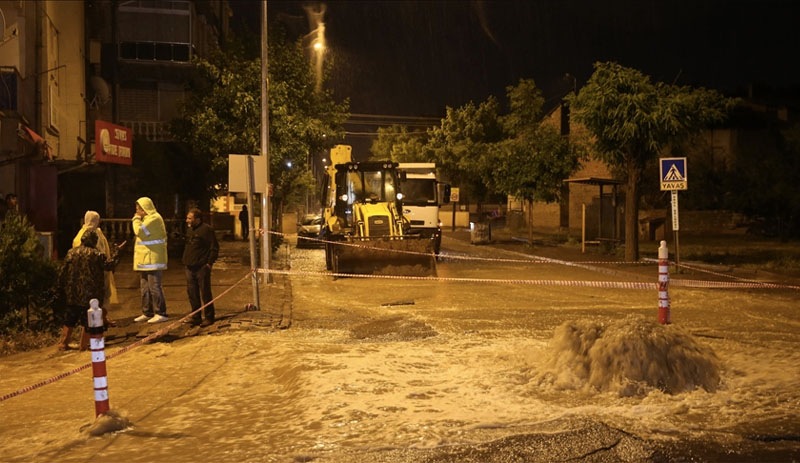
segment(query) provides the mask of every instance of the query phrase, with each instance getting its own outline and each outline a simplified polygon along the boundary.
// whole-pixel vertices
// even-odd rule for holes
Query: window
[[[59,77],[59,33],[54,24],[48,19],[46,43],[47,48],[46,52],[47,60],[47,86],[48,104],[49,128],[57,132],[59,126],[60,100]]]
[[[402,185],[404,195],[403,200],[404,204],[413,205],[418,205],[422,206],[430,204],[436,204],[436,191],[437,185],[435,179],[425,178],[408,178]]]
[[[16,72],[11,70],[7,71],[4,69],[0,74],[0,110],[18,110],[18,81]]]
[[[129,0],[121,3],[118,12],[118,17],[120,44],[118,49],[119,59],[164,62],[190,62],[192,53],[192,7],[190,2],[179,0]]]
[[[183,43],[136,42],[124,42],[119,44],[119,58],[127,60],[180,62],[189,62],[191,58],[190,45]]]

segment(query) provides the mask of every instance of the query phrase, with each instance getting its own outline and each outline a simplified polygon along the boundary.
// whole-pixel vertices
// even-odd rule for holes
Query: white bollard
[[[658,321],[662,324],[671,324],[670,303],[668,291],[669,281],[669,269],[668,250],[666,241],[661,240],[658,252]]]
[[[109,403],[107,377],[104,347],[103,324],[103,309],[99,307],[99,303],[98,299],[90,299],[90,307],[87,313],[90,338],[90,347],[92,363],[96,417],[108,413],[110,408]]]

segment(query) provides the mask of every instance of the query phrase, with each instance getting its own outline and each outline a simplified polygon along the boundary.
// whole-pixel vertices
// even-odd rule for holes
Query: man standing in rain
[[[211,288],[211,269],[219,254],[219,247],[214,230],[211,226],[203,222],[201,209],[193,208],[187,213],[186,220],[187,227],[186,236],[186,242],[182,261],[186,268],[185,272],[187,283],[187,290],[192,312],[197,312],[192,315],[191,323],[195,325],[208,326],[215,322],[215,310]],[[203,311],[205,316],[201,319],[201,311],[198,311],[202,304],[207,304]]]
[[[167,269],[168,256],[167,251],[167,234],[164,220],[157,211],[151,199],[147,197],[141,197],[136,202],[136,212],[132,220],[133,232],[136,238],[134,247],[133,266],[134,271],[139,272],[142,301],[142,315],[134,319],[137,322],[160,323],[168,320],[166,304],[162,286],[163,271]]]
[[[247,205],[242,205],[242,209],[239,213],[239,218],[241,225],[243,240],[247,241],[249,232],[249,221],[248,210]]]

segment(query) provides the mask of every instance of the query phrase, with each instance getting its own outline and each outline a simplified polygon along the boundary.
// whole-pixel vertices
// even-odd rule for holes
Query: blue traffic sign
[[[662,191],[677,190],[688,190],[687,164],[686,157],[680,158],[663,158],[659,159],[660,163],[660,182]]]

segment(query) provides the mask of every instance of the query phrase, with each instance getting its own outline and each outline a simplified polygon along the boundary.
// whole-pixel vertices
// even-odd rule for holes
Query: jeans
[[[140,285],[142,300],[142,311],[145,316],[152,317],[156,313],[163,316],[167,316],[166,304],[162,286],[162,279],[163,271],[158,270],[154,271],[140,272]]]
[[[204,309],[205,319],[213,322],[215,319],[215,308],[213,303],[210,303],[213,299],[211,288],[211,268],[205,265],[198,267],[186,267],[185,272],[187,284],[187,292],[191,307],[192,312],[196,311],[204,304],[208,304]],[[201,319],[201,313],[199,312],[193,316],[194,321],[199,322]]]

